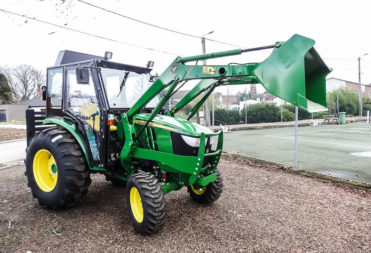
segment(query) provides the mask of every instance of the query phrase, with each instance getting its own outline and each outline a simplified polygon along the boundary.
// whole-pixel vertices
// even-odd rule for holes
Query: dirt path
[[[221,161],[220,167],[224,175],[224,191],[221,198],[211,206],[202,206],[191,201],[185,189],[166,195],[167,224],[158,235],[144,237],[135,233],[129,223],[129,218],[126,206],[124,189],[114,188],[99,175],[94,175],[92,184],[84,201],[74,208],[61,211],[44,210],[31,195],[26,183],[23,166],[0,170],[0,252],[25,252],[29,250],[33,252],[219,252],[370,252],[371,232],[371,193],[316,180],[278,170],[253,166],[226,158]]]

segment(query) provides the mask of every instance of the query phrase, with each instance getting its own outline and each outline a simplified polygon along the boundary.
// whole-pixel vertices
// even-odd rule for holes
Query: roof
[[[55,65],[55,66],[49,68],[51,68],[80,64],[96,62],[97,67],[109,68],[113,68],[123,70],[135,72],[140,74],[145,73],[150,73],[152,70],[152,68],[142,67],[126,64],[114,62],[106,60],[102,57],[73,51],[68,50],[64,50],[59,52]]]
[[[236,96],[234,95],[228,95],[224,96],[223,94],[222,99],[222,104],[229,104],[238,103],[238,100]]]
[[[349,83],[357,84],[357,85],[360,83],[355,82],[342,79],[333,77],[329,78],[327,78],[326,81],[331,80],[336,80],[343,81]],[[371,84],[362,84],[360,85],[370,86]]]
[[[95,59],[100,60],[104,60],[104,58],[99,56],[92,55],[78,52],[67,50],[62,50],[64,51],[60,51],[57,57],[57,59],[55,63],[55,66],[57,66],[72,63],[83,61],[91,60]]]
[[[35,97],[29,100],[24,101],[19,104],[24,105],[28,105],[28,107],[45,107],[46,104],[44,100],[43,102],[41,99],[41,96],[39,95],[40,96],[35,96]]]
[[[262,100],[272,100],[276,97],[275,96],[267,92],[265,92],[257,94],[257,97],[261,99]]]

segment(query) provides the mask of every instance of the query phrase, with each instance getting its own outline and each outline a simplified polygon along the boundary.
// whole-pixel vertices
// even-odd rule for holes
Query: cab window
[[[62,107],[62,97],[63,77],[63,68],[57,68],[55,69],[49,69],[48,71],[48,75],[47,79],[48,81],[47,88],[48,86],[47,92],[50,99],[50,105],[52,109],[61,109]]]

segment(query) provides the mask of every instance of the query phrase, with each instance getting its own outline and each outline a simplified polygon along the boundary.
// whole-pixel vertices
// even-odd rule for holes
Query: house
[[[261,102],[259,101],[250,99],[250,100],[243,101],[239,102],[239,109],[240,113],[242,109],[243,110],[246,107],[253,104],[257,104]]]
[[[233,110],[239,110],[240,105],[239,105],[238,101],[237,96],[233,95],[223,95],[222,98],[222,109]]]
[[[7,104],[3,105],[0,105],[0,122],[13,121],[24,121],[25,119],[25,114],[27,107],[27,105],[15,104]]]
[[[353,93],[359,93],[359,83],[357,83],[341,79],[337,78],[328,78],[326,81],[326,91],[329,92],[333,91],[337,89],[342,88],[347,90]],[[362,84],[361,87],[363,97],[371,97],[371,85],[366,85]]]
[[[39,95],[40,96],[36,96],[33,98],[32,99],[21,102],[20,105],[27,105],[29,109],[30,108],[45,108],[46,104],[46,101],[41,100],[41,96]]]
[[[371,84],[367,85],[365,85],[365,90],[363,94],[363,96],[369,98],[367,99],[371,99]]]
[[[45,107],[45,101],[41,101],[41,96],[37,96],[29,100],[24,101],[19,104],[12,104],[0,105],[0,121],[24,121],[25,119],[25,113],[28,108],[32,108],[35,110],[43,110]]]

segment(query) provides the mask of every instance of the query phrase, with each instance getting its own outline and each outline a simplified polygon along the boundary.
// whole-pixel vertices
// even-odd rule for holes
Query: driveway
[[[15,164],[20,161],[24,160],[26,155],[25,151],[26,147],[26,140],[20,140],[18,141],[11,141],[0,143],[0,168]]]

